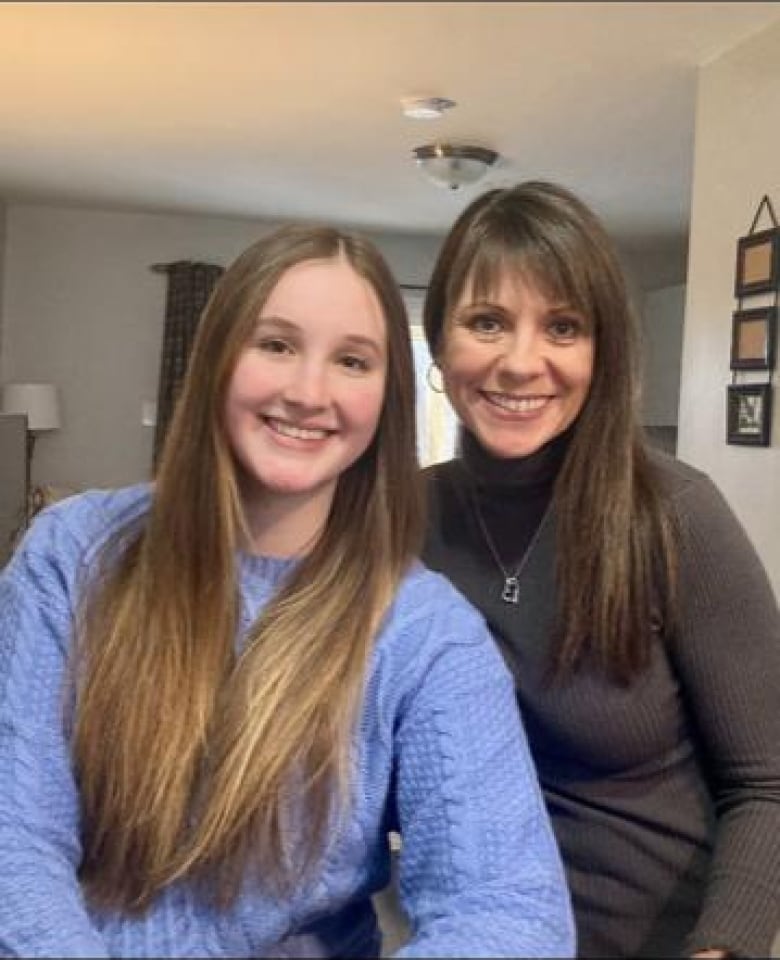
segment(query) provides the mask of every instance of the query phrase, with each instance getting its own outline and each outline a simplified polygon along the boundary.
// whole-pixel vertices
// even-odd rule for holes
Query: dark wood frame
[[[728,385],[727,390],[727,444],[759,446],[765,447],[770,446],[772,414],[772,388],[770,383],[752,384]],[[739,415],[746,398],[760,398],[760,416],[757,430],[749,429],[741,423]]]
[[[735,273],[735,296],[739,298],[744,296],[776,289],[780,275],[780,228],[774,227],[770,229],[750,234],[738,239]],[[771,248],[769,273],[764,277],[750,281],[744,280],[744,265],[747,252],[756,247],[769,243]]]
[[[732,370],[769,370],[775,367],[777,316],[777,306],[768,306],[754,309],[733,312],[732,325],[731,359],[730,366]],[[748,357],[740,356],[740,336],[743,323],[754,323],[759,321],[764,323],[764,357]]]

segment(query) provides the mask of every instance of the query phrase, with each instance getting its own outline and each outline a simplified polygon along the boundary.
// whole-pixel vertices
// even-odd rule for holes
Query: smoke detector
[[[444,97],[428,96],[409,96],[401,99],[402,110],[405,116],[412,119],[435,119],[443,116],[446,111],[456,106],[456,101]]]

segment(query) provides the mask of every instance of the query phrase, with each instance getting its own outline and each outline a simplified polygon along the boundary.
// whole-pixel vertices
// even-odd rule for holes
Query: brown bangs
[[[448,279],[446,297],[446,314],[450,313],[468,287],[473,301],[481,301],[495,296],[504,277],[513,276],[526,278],[550,301],[569,305],[594,324],[597,313],[595,298],[588,280],[588,270],[577,266],[580,259],[579,252],[566,250],[559,238],[536,236],[530,231],[518,229],[519,224],[513,224],[512,237],[505,230],[495,235],[473,236],[462,246]]]

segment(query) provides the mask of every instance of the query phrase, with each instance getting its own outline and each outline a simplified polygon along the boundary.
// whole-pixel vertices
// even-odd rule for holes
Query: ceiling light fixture
[[[481,179],[490,167],[495,163],[499,156],[496,152],[487,148],[471,145],[427,144],[413,149],[417,164],[431,181],[438,186],[455,191],[466,185],[470,185]]]
[[[402,110],[405,116],[412,119],[434,119],[442,117],[446,110],[456,107],[456,102],[448,98],[431,96],[409,96],[401,99]]]

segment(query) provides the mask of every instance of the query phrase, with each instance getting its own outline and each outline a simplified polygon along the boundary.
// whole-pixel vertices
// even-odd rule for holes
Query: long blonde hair
[[[183,875],[201,881],[220,904],[231,902],[248,870],[277,891],[288,891],[319,862],[333,817],[347,808],[349,791],[348,754],[368,661],[378,626],[419,543],[421,513],[415,450],[414,376],[406,313],[397,286],[376,248],[359,236],[324,227],[291,226],[278,231],[246,250],[220,279],[200,323],[181,396],[160,459],[148,515],[105,546],[99,572],[91,580],[78,630],[74,754],[83,805],[82,884],[92,902],[129,911],[143,911],[162,888]],[[344,257],[376,292],[386,321],[388,365],[384,402],[376,435],[367,451],[340,477],[324,532],[253,626],[240,657],[235,652],[239,602],[237,554],[244,522],[234,463],[222,422],[229,377],[269,294],[285,271],[300,262]],[[290,849],[289,814],[294,793],[305,830]]]
[[[594,370],[587,400],[576,422],[554,493],[557,536],[557,583],[559,599],[559,635],[553,671],[561,675],[589,654],[617,681],[626,683],[645,666],[659,630],[673,630],[676,569],[675,529],[672,514],[664,498],[638,421],[639,375],[637,328],[622,271],[612,244],[596,215],[564,187],[543,181],[528,181],[511,188],[490,190],[474,200],[459,216],[442,246],[430,283],[424,310],[425,334],[433,356],[440,355],[448,317],[469,282],[477,297],[494,290],[505,269],[532,277],[548,295],[569,302],[592,322],[595,342]]]

